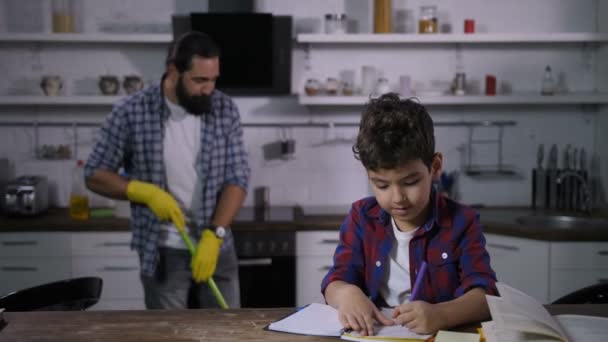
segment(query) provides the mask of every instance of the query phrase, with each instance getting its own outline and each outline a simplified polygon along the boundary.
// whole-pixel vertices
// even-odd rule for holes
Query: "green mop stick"
[[[223,296],[211,276],[208,281],[208,285],[209,285],[218,303],[222,309],[227,309],[229,308],[223,297]],[[195,253],[195,248],[191,240],[184,230],[178,229],[180,234],[188,248],[193,257]]]

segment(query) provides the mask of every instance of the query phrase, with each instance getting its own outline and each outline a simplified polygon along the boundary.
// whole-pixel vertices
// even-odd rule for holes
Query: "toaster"
[[[5,213],[10,216],[32,216],[44,213],[48,208],[49,200],[48,181],[46,177],[42,176],[28,175],[23,175],[11,181],[7,184],[4,198],[5,202]]]

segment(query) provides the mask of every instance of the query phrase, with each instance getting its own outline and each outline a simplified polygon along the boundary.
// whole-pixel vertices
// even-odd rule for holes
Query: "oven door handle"
[[[272,259],[270,258],[257,258],[253,259],[239,259],[238,262],[238,266],[268,266],[272,265]]]

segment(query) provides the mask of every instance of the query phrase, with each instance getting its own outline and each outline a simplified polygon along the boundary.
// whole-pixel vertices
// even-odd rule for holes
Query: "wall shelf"
[[[557,43],[604,43],[608,42],[608,34],[602,33],[572,32],[566,32],[564,33],[495,33],[455,34],[298,34],[297,39],[297,43],[358,44],[388,43],[395,44],[454,44],[463,43],[467,44],[490,43],[546,43],[550,44]]]
[[[572,93],[560,95],[546,96],[531,93],[529,94],[497,95],[497,96],[474,95],[456,96],[451,95],[431,96],[420,95],[416,96],[424,105],[541,105],[564,104],[580,105],[585,104],[593,105],[604,104],[608,104],[608,93]],[[363,96],[312,96],[300,95],[298,98],[299,104],[313,106],[357,106],[365,104],[370,98]]]
[[[169,43],[172,39],[172,34],[147,34],[143,33],[135,34],[131,34],[85,33],[5,33],[0,35],[0,43],[87,43],[127,43],[160,44]]]
[[[19,95],[15,95],[13,96],[0,96],[0,106],[74,106],[110,106],[126,96],[119,95],[115,96],[90,95],[84,96],[64,96],[60,95],[56,96],[41,96]]]

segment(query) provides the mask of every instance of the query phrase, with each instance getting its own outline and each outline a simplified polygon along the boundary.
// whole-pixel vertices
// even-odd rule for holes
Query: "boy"
[[[417,333],[431,333],[463,324],[485,320],[490,317],[485,294],[497,294],[495,274],[491,268],[478,215],[473,209],[457,203],[436,193],[431,184],[440,176],[442,165],[442,154],[435,151],[435,146],[432,120],[423,105],[410,100],[401,100],[397,94],[387,94],[369,102],[363,112],[358,135],[353,151],[366,169],[374,197],[365,198],[354,203],[340,231],[340,240],[334,256],[334,264],[323,280],[321,288],[328,304],[338,309],[341,325],[365,335],[372,335],[374,322],[386,325],[400,324]],[[415,299],[408,300],[420,266],[424,260],[428,264]],[[394,307],[391,319],[386,317],[378,310],[377,305]]]

